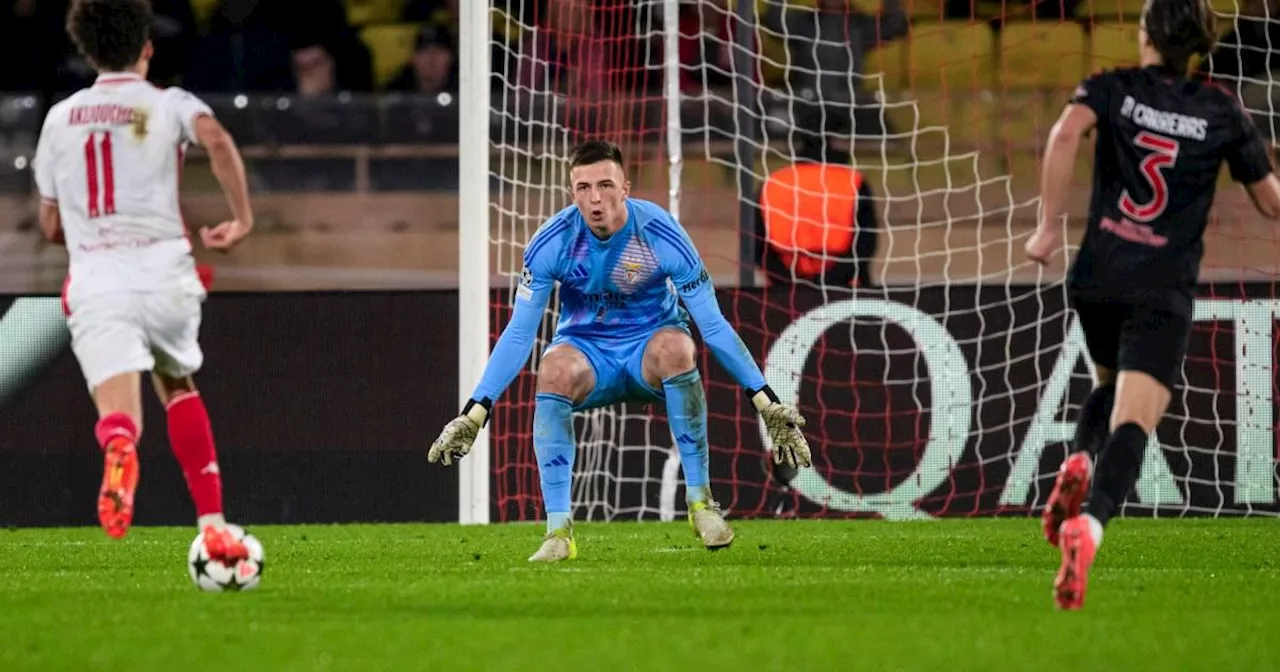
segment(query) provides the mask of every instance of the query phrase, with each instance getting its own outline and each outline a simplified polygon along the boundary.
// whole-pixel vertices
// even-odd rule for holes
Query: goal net
[[[1030,515],[1042,507],[1090,386],[1091,368],[1062,283],[1067,255],[1044,269],[1024,261],[1022,246],[1036,224],[1039,161],[1044,139],[1075,85],[1098,68],[1136,64],[1139,2],[1132,0],[1063,4],[884,2],[673,0],[492,0],[489,253],[491,343],[506,324],[525,244],[545,219],[570,203],[564,159],[575,142],[599,136],[622,146],[634,195],[670,207],[687,229],[710,269],[725,314],[751,348],[775,391],[806,414],[815,465],[797,472],[773,467],[755,412],[722,367],[703,352],[701,365],[708,395],[712,488],[733,516],[880,516],[895,519],[950,515]],[[1246,197],[1224,180],[1206,242],[1203,285],[1185,369],[1167,417],[1153,439],[1126,515],[1242,515],[1278,513],[1275,435],[1276,269],[1280,239],[1252,214]],[[578,453],[572,493],[576,519],[670,519],[684,514],[683,487],[664,408],[631,404],[577,414]],[[543,516],[531,432],[536,369],[555,322],[554,300],[528,366],[497,405],[490,428],[489,505],[495,520],[530,520]],[[1270,76],[1243,67],[1263,45],[1220,52],[1205,66],[1244,96],[1265,136],[1271,137]],[[1091,147],[1085,143],[1076,174],[1066,240],[1078,242],[1087,209]],[[1217,0],[1222,33],[1248,23],[1247,11]]]

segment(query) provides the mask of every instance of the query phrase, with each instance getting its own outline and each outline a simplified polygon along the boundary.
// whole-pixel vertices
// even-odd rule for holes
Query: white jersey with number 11
[[[102,74],[93,84],[52,107],[44,122],[33,166],[38,189],[44,202],[57,204],[69,256],[68,297],[81,298],[105,293],[175,291],[203,294],[179,206],[179,181],[185,147],[195,140],[194,124],[199,115],[213,115],[208,105],[180,88],[159,89],[133,73]]]

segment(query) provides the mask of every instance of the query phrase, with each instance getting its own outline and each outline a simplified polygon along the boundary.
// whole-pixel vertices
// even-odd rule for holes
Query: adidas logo
[[[587,278],[590,274],[586,267],[579,263],[569,273],[570,277],[580,279]]]
[[[556,467],[562,467],[569,466],[568,460],[562,455],[557,455],[551,460],[543,464],[543,468]]]
[[[687,433],[683,433],[676,438],[677,443],[684,444],[696,444],[698,443],[697,439],[693,438]]]

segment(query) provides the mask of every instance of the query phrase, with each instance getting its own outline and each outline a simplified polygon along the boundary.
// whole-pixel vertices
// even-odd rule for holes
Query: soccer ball
[[[230,567],[209,557],[205,549],[203,531],[196,536],[190,547],[188,559],[188,568],[190,577],[195,585],[202,590],[212,592],[251,590],[258,586],[264,566],[264,549],[256,538],[238,526],[227,524],[226,529],[244,543],[250,556]]]

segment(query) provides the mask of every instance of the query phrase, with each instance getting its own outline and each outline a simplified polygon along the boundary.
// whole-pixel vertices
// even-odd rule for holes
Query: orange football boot
[[[1094,560],[1097,547],[1090,532],[1088,521],[1084,517],[1075,516],[1064,522],[1061,529],[1060,547],[1062,556],[1062,562],[1054,583],[1054,596],[1058,608],[1065,610],[1077,610],[1083,606],[1089,571]]]
[[[242,541],[236,539],[227,529],[210,525],[204,528],[204,541],[206,552],[209,557],[229,567],[234,565],[239,561],[247,559],[249,555],[246,547]]]
[[[104,475],[98,499],[98,514],[101,525],[108,536],[118,539],[123,538],[127,533],[132,520],[135,494],[140,474],[139,461],[135,444],[127,439],[118,437],[109,442],[105,452]]]
[[[1042,527],[1045,538],[1052,545],[1059,546],[1059,529],[1064,521],[1080,514],[1082,504],[1089,489],[1092,469],[1092,460],[1088,453],[1083,451],[1070,454],[1061,466],[1053,489],[1042,513]]]

